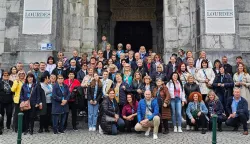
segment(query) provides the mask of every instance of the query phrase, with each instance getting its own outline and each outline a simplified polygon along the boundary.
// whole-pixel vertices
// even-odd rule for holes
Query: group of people
[[[47,58],[47,62],[40,62],[30,63],[29,67],[29,71],[25,71],[22,63],[18,63],[8,71],[1,70],[0,75],[0,110],[2,117],[7,116],[6,125],[7,129],[10,129],[13,115],[13,125],[14,131],[17,131],[18,112],[24,112],[23,123],[23,131],[25,136],[28,133],[33,134],[35,118],[39,117],[40,125],[38,133],[49,132],[50,125],[53,130],[54,134],[64,133],[67,127],[69,111],[71,111],[73,130],[77,131],[77,111],[86,111],[88,118],[88,125],[89,131],[95,131],[98,129],[100,134],[111,134],[115,135],[119,132],[145,131],[147,137],[150,133],[152,127],[153,129],[153,138],[158,139],[157,132],[169,133],[169,125],[168,121],[172,120],[173,131],[182,133],[182,123],[186,120],[186,130],[194,130],[198,131],[201,127],[201,133],[205,134],[207,130],[212,130],[212,120],[213,115],[217,115],[218,131],[222,131],[222,123],[234,127],[235,132],[240,127],[238,126],[243,125],[244,135],[248,135],[249,110],[250,94],[249,96],[250,77],[247,71],[247,67],[239,55],[236,59],[236,65],[232,66],[227,63],[227,57],[223,56],[221,61],[217,59],[213,63],[207,59],[205,50],[200,52],[199,58],[195,59],[192,51],[185,51],[180,49],[177,54],[172,54],[168,63],[164,63],[160,54],[155,53],[151,50],[146,51],[145,47],[141,46],[138,52],[134,52],[131,48],[131,44],[126,44],[125,49],[121,43],[117,45],[117,50],[111,49],[111,45],[106,41],[106,37],[102,36],[102,41],[99,45],[99,50],[93,50],[90,58],[86,52],[80,58],[78,53],[75,49],[71,58],[64,57],[63,52],[58,52],[57,59],[51,56]],[[0,124],[0,134],[3,133],[4,124],[3,119]]]

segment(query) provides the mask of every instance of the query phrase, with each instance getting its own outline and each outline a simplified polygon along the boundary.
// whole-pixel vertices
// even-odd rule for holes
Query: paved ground
[[[152,133],[149,138],[144,136],[144,133],[140,134],[128,134],[124,133],[116,136],[105,135],[101,135],[97,132],[90,132],[86,129],[81,129],[77,132],[71,130],[67,130],[65,134],[55,135],[52,132],[48,133],[39,134],[36,132],[31,136],[29,134],[23,137],[22,143],[25,144],[88,144],[92,143],[99,144],[104,144],[108,143],[117,144],[117,143],[122,144],[151,144],[155,143],[160,144],[158,143],[181,144],[211,144],[212,136],[212,132],[207,132],[207,134],[203,135],[199,132],[189,131],[185,131],[185,129],[183,133],[175,133],[171,132],[167,135],[159,134],[159,140],[152,140]],[[242,131],[234,132],[228,130],[218,133],[217,140],[218,144],[249,144],[250,135],[246,136],[242,136]],[[17,139],[17,134],[9,130],[4,130],[4,134],[0,136],[0,144],[15,144]]]

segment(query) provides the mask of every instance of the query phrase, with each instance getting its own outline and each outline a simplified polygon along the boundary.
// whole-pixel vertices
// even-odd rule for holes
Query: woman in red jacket
[[[69,87],[70,95],[70,99],[68,101],[70,111],[71,109],[72,117],[72,125],[74,130],[77,131],[78,131],[77,127],[76,126],[77,110],[76,103],[75,104],[76,98],[72,96],[75,95],[72,93],[76,92],[76,89],[75,88],[80,86],[81,85],[79,81],[76,78],[75,80],[75,76],[74,71],[69,71],[68,77],[70,78],[64,80],[64,84],[65,84]],[[68,115],[67,113],[65,124],[65,130],[67,126],[67,124]]]

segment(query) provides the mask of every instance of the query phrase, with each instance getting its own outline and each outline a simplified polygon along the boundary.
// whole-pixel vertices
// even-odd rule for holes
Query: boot
[[[218,131],[221,132],[222,132],[222,123],[218,123]]]
[[[168,134],[169,133],[168,124],[168,120],[163,120],[163,124],[164,128],[163,134]]]
[[[159,129],[158,128],[158,133],[161,133],[162,131],[162,122],[160,122]]]

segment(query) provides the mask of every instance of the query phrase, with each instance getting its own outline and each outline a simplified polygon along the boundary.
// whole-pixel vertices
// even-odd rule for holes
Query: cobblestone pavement
[[[211,144],[212,136],[212,132],[207,132],[207,134],[203,135],[198,132],[193,132],[195,131],[189,132],[185,131],[185,129],[183,133],[174,133],[171,131],[168,135],[159,134],[157,140],[153,140],[151,133],[150,137],[144,137],[144,133],[138,134],[132,133],[134,134],[129,134],[123,133],[116,136],[105,135],[101,135],[97,132],[90,132],[85,128],[80,130],[76,132],[72,130],[67,130],[65,134],[54,135],[52,132],[39,134],[35,130],[35,132],[32,136],[28,134],[22,137],[22,143],[25,144],[88,144],[92,143],[99,144],[104,144],[108,143],[117,144],[151,144],[155,143],[160,144],[160,143],[177,144]],[[219,132],[217,136],[217,140],[218,144],[249,144],[250,139],[250,135],[246,136],[242,135],[242,131],[237,132],[227,131]],[[9,130],[4,130],[4,134],[0,136],[0,144],[15,144],[17,139],[17,134]]]

